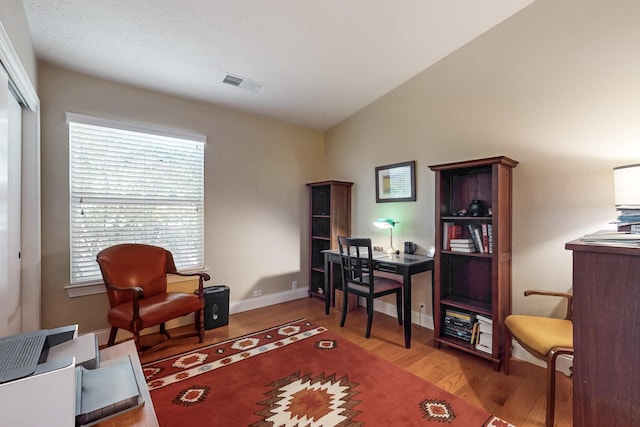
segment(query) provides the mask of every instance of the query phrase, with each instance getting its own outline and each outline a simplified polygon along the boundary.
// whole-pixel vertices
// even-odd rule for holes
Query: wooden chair
[[[547,396],[546,427],[552,427],[554,422],[556,361],[558,356],[563,354],[570,355],[574,354],[573,345],[573,298],[571,294],[543,291],[525,291],[524,296],[535,295],[562,297],[567,299],[566,317],[563,319],[522,315],[508,315],[505,321],[506,329],[506,340],[504,364],[505,374],[509,375],[509,362],[511,351],[511,337],[515,338],[529,353],[546,362],[547,366]]]
[[[203,343],[204,333],[204,303],[203,282],[211,279],[207,273],[184,274],[177,271],[171,252],[160,247],[142,244],[120,244],[105,249],[98,253],[97,257],[111,307],[108,313],[108,321],[111,326],[108,347],[114,344],[118,328],[132,332],[137,349],[141,352],[140,331],[153,326],[160,325],[160,332],[170,339],[172,338],[166,329],[165,322],[195,312],[195,332],[184,334],[179,337],[198,336]],[[167,274],[198,277],[198,288],[196,293],[174,292],[167,292]]]
[[[402,282],[387,278],[374,276],[371,241],[369,238],[350,238],[338,236],[341,259],[343,298],[343,305],[340,326],[344,327],[346,319],[349,294],[365,297],[368,317],[366,332],[366,338],[370,337],[373,314],[374,299],[385,295],[396,294],[397,311],[399,324],[402,325],[402,292],[403,286]]]

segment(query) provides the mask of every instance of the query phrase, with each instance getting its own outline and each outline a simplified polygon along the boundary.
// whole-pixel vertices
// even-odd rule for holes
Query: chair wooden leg
[[[553,427],[554,423],[555,406],[556,364],[557,357],[563,353],[557,352],[553,352],[548,359],[547,364],[547,399],[546,422],[546,427]]]
[[[510,371],[510,361],[512,349],[512,337],[508,329],[505,326],[505,343],[503,359],[504,367],[504,371],[505,375],[509,375]]]
[[[140,335],[138,330],[134,331],[133,336],[134,341],[137,351],[140,352],[142,348],[141,349],[140,340]]]
[[[201,344],[204,340],[204,333],[205,335],[204,326],[204,310],[201,309],[196,312],[196,318],[198,319],[197,324],[198,331],[199,341]]]
[[[166,327],[165,323],[161,323],[163,324],[160,324],[160,333],[164,335],[169,339],[171,339],[171,337],[167,330],[166,331]]]
[[[373,305],[374,303],[373,298],[367,298],[367,316],[368,314],[367,323],[366,333],[365,337],[368,338],[370,337],[371,329],[373,314]]]
[[[117,329],[119,328],[113,327],[112,326],[110,333],[108,341],[107,346],[112,346],[115,344],[115,340],[117,333]]]
[[[344,327],[346,319],[347,311],[347,306],[349,295],[345,289],[343,289],[343,295],[342,310],[340,323],[340,327]]]
[[[397,292],[396,295],[396,302],[398,319],[399,325],[403,325],[403,320],[407,320],[403,318],[403,297],[402,292]]]

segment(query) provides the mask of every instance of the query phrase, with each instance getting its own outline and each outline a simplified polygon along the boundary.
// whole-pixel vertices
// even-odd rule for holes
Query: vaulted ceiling
[[[330,128],[530,4],[534,0],[305,0],[23,0],[37,57],[68,69],[130,85],[248,112],[319,130]],[[240,86],[222,83],[227,75],[242,79]]]

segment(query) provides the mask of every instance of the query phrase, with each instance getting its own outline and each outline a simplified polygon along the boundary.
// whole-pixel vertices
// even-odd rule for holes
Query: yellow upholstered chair
[[[572,305],[573,299],[571,294],[543,291],[525,291],[524,296],[538,295],[561,297],[568,299],[565,319],[522,315],[509,315],[505,321],[507,335],[504,362],[505,374],[509,374],[509,365],[512,337],[522,345],[529,353],[546,362],[547,366],[547,396],[546,427],[552,427],[554,422],[556,361],[558,356],[564,354],[573,354],[573,309]]]

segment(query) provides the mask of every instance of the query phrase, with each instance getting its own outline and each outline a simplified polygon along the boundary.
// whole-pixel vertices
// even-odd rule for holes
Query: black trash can
[[[218,327],[227,325],[229,317],[229,286],[220,285],[218,286],[211,286],[203,288],[205,301],[204,318],[204,326],[206,330],[213,329]]]

